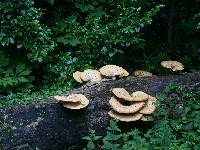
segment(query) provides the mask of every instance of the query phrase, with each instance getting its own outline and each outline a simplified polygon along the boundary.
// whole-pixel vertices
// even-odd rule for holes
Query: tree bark
[[[115,87],[122,87],[131,92],[141,90],[150,94],[154,96],[159,93],[163,91],[164,87],[167,83],[177,83],[200,92],[200,73],[196,73],[192,74],[188,74],[178,75],[173,76],[145,77],[139,78],[129,77],[125,79],[115,80],[116,81],[110,80],[102,81],[97,83],[89,84],[83,86],[77,89],[67,92],[63,95],[68,95],[71,93],[81,93],[85,95],[91,102],[85,110],[70,110],[63,108],[61,104],[60,104],[51,97],[47,99],[38,101],[31,102],[24,105],[20,105],[8,110],[1,110],[1,118],[4,116],[8,116],[9,125],[12,129],[9,133],[8,129],[4,131],[1,136],[2,148],[4,150],[8,150],[27,149],[31,148],[36,149],[36,148],[48,150],[62,150],[70,146],[78,145],[82,145],[81,137],[86,136],[89,130],[95,130],[99,134],[103,134],[108,123],[109,118],[107,113],[110,109],[108,101],[112,95],[111,89]],[[78,147],[74,149],[81,149]]]

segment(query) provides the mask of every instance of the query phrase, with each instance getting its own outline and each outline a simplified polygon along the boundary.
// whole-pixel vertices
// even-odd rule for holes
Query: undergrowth
[[[158,96],[157,109],[153,116],[153,127],[148,129],[146,132],[142,131],[135,127],[135,128],[128,132],[123,132],[118,126],[118,120],[110,120],[110,124],[106,129],[106,134],[102,137],[96,135],[94,131],[90,132],[88,136],[82,138],[88,142],[84,150],[102,149],[113,150],[176,150],[192,150],[190,149],[199,150],[200,148],[200,103],[198,95],[193,93],[187,89],[173,84],[167,85],[165,90],[162,94]]]
[[[67,86],[57,87],[53,87],[55,86],[49,87],[45,87],[39,90],[34,91],[30,89],[22,92],[16,93],[12,93],[6,96],[0,96],[0,109],[5,108],[10,108],[15,106],[16,105],[26,103],[31,101],[44,99],[49,97],[50,96],[58,94],[60,94],[71,89],[72,89],[73,86],[71,82],[65,85]]]

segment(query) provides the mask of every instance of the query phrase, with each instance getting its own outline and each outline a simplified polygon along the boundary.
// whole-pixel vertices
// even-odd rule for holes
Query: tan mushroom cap
[[[84,82],[82,80],[81,77],[82,72],[78,71],[77,71],[73,73],[73,77],[77,82],[82,83]]]
[[[177,61],[162,61],[161,64],[162,67],[170,69],[173,71],[180,71],[184,69],[184,65],[181,63]]]
[[[68,96],[61,95],[63,96],[61,96],[57,95],[53,97],[58,101],[65,102],[75,102],[73,103],[77,102],[81,102],[80,95],[78,94],[72,94]]]
[[[73,103],[71,102],[67,102],[63,103],[63,105],[65,108],[74,109],[80,109],[84,108],[89,104],[89,100],[84,99],[80,102]]]
[[[89,103],[89,101],[84,95],[80,94],[72,94],[68,96],[55,96],[53,97],[59,101],[63,102],[63,106],[67,108],[74,109],[78,109],[85,108]]]
[[[88,69],[86,71],[85,69],[83,73],[81,73],[81,79],[84,81],[97,81],[102,80],[102,77],[100,72],[96,70]]]
[[[133,99],[129,93],[123,88],[113,88],[112,91],[115,96],[122,99],[129,101],[133,101]]]
[[[141,114],[146,114],[147,115],[151,114],[155,111],[156,107],[154,104],[154,103],[156,100],[156,98],[151,96],[150,96],[146,104],[145,105],[140,111]]]
[[[136,121],[142,118],[143,115],[139,113],[133,114],[127,114],[129,115],[125,114],[121,114],[116,112],[112,110],[108,112],[108,115],[113,118],[117,119],[121,121],[127,122],[131,122]]]
[[[106,65],[102,67],[99,69],[99,70],[102,75],[109,77],[119,76],[122,77],[130,75],[129,74],[126,70],[121,67],[120,67],[116,65]]]
[[[110,98],[109,103],[114,110],[115,111],[119,113],[127,114],[134,113],[142,109],[143,106],[144,108],[145,102],[136,102],[128,106],[125,106],[120,103],[115,97],[111,97],[111,100]]]
[[[153,76],[152,73],[146,71],[140,70],[136,70],[138,71],[134,71],[133,74],[134,76],[138,77],[142,77]]]
[[[133,101],[144,101],[148,100],[149,96],[149,95],[141,91],[135,91],[137,92],[133,92],[131,95],[133,99]]]

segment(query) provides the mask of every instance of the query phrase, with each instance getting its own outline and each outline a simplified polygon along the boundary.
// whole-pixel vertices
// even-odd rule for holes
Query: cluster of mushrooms
[[[113,87],[112,92],[114,95],[109,101],[111,108],[114,109],[108,112],[109,116],[117,119],[121,121],[130,122],[139,120],[146,121],[148,120],[145,117],[145,116],[150,115],[154,112],[156,108],[154,104],[154,103],[156,100],[156,98],[141,91],[137,91],[130,94],[123,88],[114,88]]]
[[[149,121],[144,117],[153,113],[156,109],[154,103],[156,100],[156,98],[149,95],[141,91],[137,91],[130,94],[124,89],[122,88],[113,88],[111,92],[115,95],[108,101],[110,105],[113,110],[109,111],[108,114],[109,116],[117,119],[121,121],[130,122],[140,120],[145,121]],[[106,65],[97,70],[89,69],[82,71],[84,72],[77,71],[73,73],[73,77],[76,81],[80,83],[89,82],[94,82],[99,81],[106,78],[112,78],[113,80],[117,77],[122,78],[120,77],[125,77],[129,76],[129,73],[123,68],[116,65]],[[60,96],[58,95],[53,97],[58,101],[61,102],[65,108],[70,109],[82,109],[87,107],[89,103],[89,100],[82,94],[71,94],[68,96]],[[184,67],[182,63],[175,61],[162,61],[161,63],[161,67],[169,69],[173,71],[180,71],[184,69]],[[153,74],[149,72],[141,70],[138,70],[133,72],[132,76],[137,77],[142,77],[153,76]]]
[[[89,82],[99,81],[103,79],[104,78],[109,78],[116,79],[116,77],[125,77],[129,75],[129,73],[124,69],[123,68],[116,65],[106,65],[102,67],[98,70],[89,69],[82,71],[84,72],[76,71],[77,72],[73,73],[73,77],[77,82],[81,83],[91,81]]]

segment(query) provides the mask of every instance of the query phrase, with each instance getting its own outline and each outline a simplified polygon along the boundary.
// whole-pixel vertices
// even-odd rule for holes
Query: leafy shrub
[[[55,10],[52,16],[55,15],[54,22],[50,23],[54,25],[52,28],[52,33],[53,32],[59,46],[55,50],[50,62],[49,69],[50,78],[57,82],[54,84],[62,84],[67,81],[68,82],[72,79],[71,74],[76,70],[82,70],[86,68],[97,68],[107,63],[114,62],[114,56],[120,56],[127,51],[133,51],[137,49],[143,48],[145,43],[142,34],[142,29],[147,25],[151,23],[153,17],[160,9],[164,5],[157,5],[152,8],[147,8],[146,2],[136,1],[126,1],[120,0],[111,2],[101,1],[95,2],[88,0],[83,3],[76,0],[73,4],[69,2],[65,5],[69,5],[73,11],[69,12],[70,16],[62,13],[63,6],[55,5],[61,9]],[[52,79],[55,78],[56,80]]]
[[[1,22],[0,27],[1,31],[0,36],[0,45],[4,47],[9,46],[15,46],[16,48],[14,52],[12,50],[12,53],[18,53],[23,50],[27,50],[25,52],[30,60],[34,61],[36,60],[40,62],[46,57],[49,52],[53,50],[55,44],[51,39],[50,34],[51,36],[51,30],[45,26],[41,24],[40,19],[43,13],[41,9],[37,8],[34,7],[34,0],[3,0],[5,1],[1,2],[0,9],[0,18]]]
[[[33,76],[30,76],[31,70],[26,67],[25,64],[12,64],[10,63],[10,59],[6,57],[4,51],[0,51],[0,87],[0,92],[11,92],[9,91],[16,89],[14,90],[19,91],[23,89],[24,88],[31,88],[32,86],[31,82],[35,79],[34,78]]]
[[[160,9],[163,5],[158,5],[149,10],[145,10],[145,3],[141,3],[137,1],[122,1],[113,1],[112,3],[106,2],[101,1],[90,4],[90,1],[86,1],[85,4],[79,3],[75,3],[75,10],[80,10],[65,19],[61,18],[55,27],[54,32],[58,34],[57,41],[59,43],[63,43],[68,49],[72,51],[77,58],[81,60],[87,60],[87,64],[94,66],[98,66],[111,61],[115,55],[123,53],[127,49],[131,50],[142,48],[144,47],[144,41],[141,30],[147,25],[151,23],[153,17]]]
[[[93,131],[90,135],[83,138],[88,141],[87,148],[84,148],[89,150],[96,149],[135,150],[142,149],[140,150],[158,149],[181,150],[186,150],[191,149],[198,150],[200,147],[199,141],[200,139],[200,105],[199,96],[193,93],[182,87],[173,84],[169,84],[166,88],[163,94],[159,96],[157,109],[153,117],[154,119],[153,123],[154,123],[153,127],[149,129],[146,133],[135,129],[128,132],[123,133],[117,125],[117,121],[113,120],[110,121],[110,125],[106,129],[106,135],[103,137],[96,136]]]

